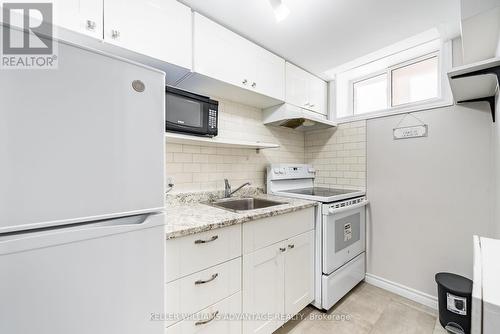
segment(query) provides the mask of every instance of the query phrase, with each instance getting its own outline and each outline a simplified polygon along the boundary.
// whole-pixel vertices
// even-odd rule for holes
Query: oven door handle
[[[327,215],[336,214],[351,210],[359,208],[367,205],[369,202],[370,201],[366,200],[359,203],[352,205],[344,207],[338,208],[329,208],[328,211]]]

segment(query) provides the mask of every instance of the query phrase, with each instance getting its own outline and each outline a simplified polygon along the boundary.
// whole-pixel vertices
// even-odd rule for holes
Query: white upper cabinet
[[[327,116],[327,83],[322,80],[292,64],[287,62],[286,65],[286,102],[302,108],[307,109]]]
[[[194,17],[194,59],[193,70],[197,73],[220,81],[229,84],[279,100],[284,102],[285,92],[285,61],[281,58],[201,15],[195,12]]]
[[[56,37],[65,39],[67,31],[76,32],[99,39],[103,38],[103,4],[102,0],[53,0],[53,13],[52,22],[55,27],[54,32]],[[15,19],[17,12],[12,10],[11,25],[18,27],[23,28],[23,19]],[[38,15],[34,15],[35,19],[39,19]],[[3,3],[0,3],[0,8],[2,8]],[[32,13],[30,10],[30,17]]]
[[[102,0],[53,0],[54,24],[58,27],[73,31],[99,39],[102,39],[103,35],[103,4]]]
[[[55,24],[60,27],[100,39],[103,39],[103,4],[102,0],[56,0],[53,2],[54,18]]]
[[[192,13],[190,8],[174,0],[150,0],[146,1],[122,0],[104,0],[104,40],[109,43],[159,60],[185,68],[191,69],[192,49]]]

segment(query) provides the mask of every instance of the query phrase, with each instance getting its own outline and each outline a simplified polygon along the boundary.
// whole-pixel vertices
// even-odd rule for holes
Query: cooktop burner
[[[293,189],[284,191],[284,192],[303,195],[315,196],[324,197],[328,197],[342,195],[357,192],[356,190],[340,189],[333,189],[322,187],[312,187],[314,188],[309,188]]]

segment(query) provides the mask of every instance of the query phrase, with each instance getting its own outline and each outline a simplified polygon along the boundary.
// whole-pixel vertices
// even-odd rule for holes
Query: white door
[[[56,26],[53,33],[57,38],[62,36],[58,28],[61,28],[77,32],[100,39],[103,37],[103,5],[102,0],[52,0],[53,7],[52,18],[52,23]],[[24,20],[20,17],[21,13],[17,11],[10,11],[10,24],[22,28]],[[40,13],[37,11],[30,11],[29,15],[38,21]],[[5,1],[5,3],[26,3],[26,1],[21,1]],[[31,1],[36,4],[37,2],[46,3],[49,1],[39,1]],[[42,17],[46,21],[51,21],[46,17]],[[4,2],[2,1],[0,8],[3,7]]]
[[[285,61],[281,58],[256,45],[252,56],[255,62],[255,78],[252,78],[252,83],[251,87],[256,91],[265,95],[284,101],[285,97]]]
[[[328,207],[328,204],[324,204],[322,225],[323,229],[323,238],[322,242],[323,252],[322,260],[323,258],[322,269],[324,274],[328,275],[366,250],[365,239],[365,207],[366,203],[359,203],[354,205],[336,209]]]
[[[327,83],[324,81],[312,75],[311,74],[308,84],[308,88],[309,104],[306,108],[318,113],[325,115],[327,115]]]
[[[190,8],[174,0],[151,0],[145,1],[125,0],[104,0],[104,41],[144,55],[186,68],[191,70],[192,40],[192,14]]]
[[[56,25],[69,30],[74,31],[100,39],[103,38],[103,0],[54,0],[53,3],[54,16]]]
[[[286,102],[294,105],[299,107],[306,108],[308,101],[308,82],[306,72],[296,66],[292,64],[287,62],[286,65]]]
[[[193,70],[198,73],[244,88],[250,89],[255,71],[255,65],[252,63],[250,54],[251,52],[250,42],[203,16],[195,12],[194,17],[194,48],[198,51],[194,53],[194,63]]]
[[[35,228],[164,210],[164,74],[155,70],[59,42],[58,50],[59,64],[56,70],[24,71],[4,71],[0,77],[0,94],[2,106],[0,112],[0,233]],[[136,80],[142,81],[144,90],[135,91],[132,84]]]
[[[314,300],[314,231],[309,231],[286,241],[287,250],[285,254],[285,313],[290,316],[293,316]]]
[[[164,311],[164,255],[165,247],[164,214],[124,218],[84,225],[26,233],[0,236],[0,333],[75,334],[163,334],[165,326],[160,317]],[[158,314],[158,319],[151,316]]]
[[[280,315],[284,314],[284,258],[283,254],[286,250],[286,246],[284,242],[280,242],[254,252],[243,256],[243,314],[250,316]],[[282,325],[283,321],[274,317],[251,321],[247,320],[243,321],[243,333],[248,334],[270,334]]]

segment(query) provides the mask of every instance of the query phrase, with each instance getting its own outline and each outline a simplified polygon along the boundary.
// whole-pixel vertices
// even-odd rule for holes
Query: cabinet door
[[[285,254],[285,314],[293,316],[314,300],[314,231],[309,231],[298,236],[287,240],[286,245],[287,250]]]
[[[321,79],[311,75],[308,84],[308,88],[309,104],[306,108],[312,111],[326,115],[327,113],[327,83]]]
[[[141,54],[189,69],[191,68],[191,59],[192,49],[191,42],[192,32],[191,24],[192,16],[190,8],[174,0],[150,0],[146,1],[122,0],[104,0],[104,40],[110,43]]]
[[[101,39],[103,38],[103,4],[102,0],[55,0],[53,3],[54,16],[56,25],[63,28]]]
[[[305,108],[307,104],[308,96],[307,98],[308,90],[308,82],[306,72],[296,66],[292,64],[287,62],[286,65],[286,102],[294,105],[300,107]]]
[[[198,73],[238,86],[246,88],[250,88],[254,69],[250,60],[250,55],[251,51],[246,40],[218,24],[199,14],[194,13],[194,47],[197,52],[194,53],[194,63],[193,70]]]
[[[251,87],[256,91],[265,95],[284,101],[285,97],[285,60],[260,47],[255,45],[252,52],[250,54],[255,64],[255,74],[252,78]]]
[[[267,247],[243,256],[243,313],[249,316],[278,315],[284,314],[284,258],[283,254],[286,250],[284,241]],[[284,323],[282,319],[278,319],[272,317],[268,319],[256,320],[245,319],[243,322],[243,333],[247,334],[251,333],[266,334],[270,334]]]

